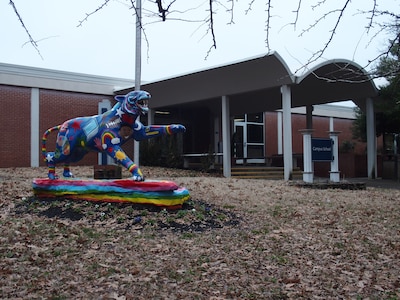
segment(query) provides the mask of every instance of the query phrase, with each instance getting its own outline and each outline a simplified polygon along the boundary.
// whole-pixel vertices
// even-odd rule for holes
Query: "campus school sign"
[[[312,138],[312,161],[322,162],[323,161],[329,161],[329,162],[333,161],[333,154],[332,150],[333,146],[333,140],[331,139],[316,138]]]

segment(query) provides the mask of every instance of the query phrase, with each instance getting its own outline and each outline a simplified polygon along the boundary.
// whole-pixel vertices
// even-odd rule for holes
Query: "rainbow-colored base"
[[[34,195],[40,198],[50,198],[61,197],[76,200],[110,202],[148,204],[172,208],[179,208],[186,201],[190,198],[189,192],[186,188],[180,187],[175,183],[171,181],[161,180],[148,180],[140,182],[129,179],[100,180],[92,179],[60,179],[54,180],[39,178],[33,180],[33,187]]]

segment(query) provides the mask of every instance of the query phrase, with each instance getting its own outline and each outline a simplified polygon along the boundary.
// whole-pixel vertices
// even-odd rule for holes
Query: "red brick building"
[[[0,149],[0,167],[23,167],[44,165],[41,156],[41,136],[49,128],[62,123],[67,120],[74,117],[98,114],[100,103],[108,103],[108,107],[113,104],[114,90],[121,87],[133,85],[132,81],[127,80],[79,74],[4,64],[0,64],[0,101],[3,112],[0,123],[3,132],[0,136],[0,141],[3,146]],[[84,164],[97,164],[98,156],[94,153],[86,156],[80,163]],[[50,136],[48,143],[49,151],[55,144],[56,134]]]
[[[65,72],[5,64],[0,64],[0,102],[4,111],[0,123],[3,130],[0,140],[3,146],[0,150],[0,167],[23,167],[44,165],[41,156],[41,136],[46,129],[62,123],[66,120],[74,117],[98,114],[104,109],[109,109],[115,103],[113,99],[115,94],[123,94],[132,89],[135,81],[122,79]],[[216,110],[209,100],[201,102],[183,103],[179,105],[169,105],[170,98],[163,99],[162,89],[157,89],[156,94],[157,107],[164,106],[161,111],[152,109],[148,119],[143,121],[158,124],[183,123],[188,129],[184,137],[182,153],[207,153],[211,146],[217,153],[222,152],[222,138],[221,111]],[[257,112],[257,103],[251,100],[251,94],[249,100],[252,105],[250,111],[246,108],[240,115],[240,107],[231,106],[230,125],[233,133],[242,126],[250,140],[246,140],[246,155],[240,156],[257,163],[271,164],[272,158],[277,157],[276,164],[283,155],[282,110],[278,107],[266,112]],[[330,130],[340,131],[339,144],[356,145],[352,152],[361,157],[357,160],[365,159],[366,145],[352,139],[351,127],[354,117],[353,108],[322,104],[314,106],[312,118],[314,137],[327,137]],[[293,108],[291,114],[292,148],[295,165],[302,167],[303,140],[300,130],[307,128],[306,107]],[[360,169],[342,158],[340,168],[344,177],[367,176],[366,162]],[[99,155],[94,153],[87,156],[79,163],[93,165],[99,163]],[[315,171],[318,176],[330,171],[327,163],[318,163]],[[153,87],[150,83],[141,85],[153,95]],[[48,141],[48,150],[55,144],[55,134]],[[178,88],[165,86],[166,90],[179,94]],[[242,123],[243,115],[250,119]],[[261,123],[252,117],[261,118]],[[179,87],[186,87],[183,81]],[[235,161],[240,164],[240,158]]]

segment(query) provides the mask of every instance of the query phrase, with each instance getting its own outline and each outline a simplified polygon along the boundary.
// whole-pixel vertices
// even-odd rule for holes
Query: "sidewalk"
[[[376,179],[369,179],[366,177],[364,178],[347,178],[343,180],[343,182],[354,183],[360,183],[365,184],[365,187],[371,187],[376,188],[389,189],[400,190],[400,181],[396,180],[378,178]],[[315,177],[314,179],[314,183],[320,183],[329,182],[329,178]]]
[[[348,178],[347,181],[352,182],[359,183],[357,182],[362,182],[366,184],[366,187],[382,188],[387,189],[393,189],[400,190],[400,182],[397,180],[384,179],[378,178],[378,179],[358,178]]]

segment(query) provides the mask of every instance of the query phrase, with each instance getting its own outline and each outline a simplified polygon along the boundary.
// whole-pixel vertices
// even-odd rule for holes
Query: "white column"
[[[136,91],[141,89],[141,52],[142,22],[142,0],[136,0],[136,32],[135,41],[135,89]],[[140,145],[138,141],[134,140],[134,148],[133,152],[134,156],[134,163],[139,167],[140,159]],[[136,119],[140,122],[140,116]]]
[[[223,173],[224,177],[231,177],[231,152],[230,145],[231,147],[230,138],[230,111],[229,100],[228,96],[222,96],[222,132],[223,154]]]
[[[282,113],[283,112],[279,111],[277,113],[277,148],[278,146],[277,152],[279,155],[283,154],[283,142],[282,125]]]
[[[31,105],[31,123],[30,125],[31,129],[30,140],[31,138],[30,157],[30,163],[31,167],[38,167],[39,165],[40,153],[39,148],[40,150],[39,116],[40,112],[39,89],[37,88],[31,88],[31,97],[30,101]]]
[[[291,177],[293,169],[292,146],[292,137],[291,114],[291,88],[287,85],[283,85],[281,88],[282,98],[283,120],[283,144],[284,174],[284,179],[288,181]]]
[[[373,100],[369,97],[366,101],[366,112],[367,146],[367,162],[368,178],[373,179],[377,177],[376,160],[376,143],[375,124],[374,109]]]
[[[306,129],[304,130],[300,130],[300,131],[303,135],[303,158],[304,164],[303,177],[303,181],[309,183],[313,183],[313,172],[312,151],[312,134],[313,130],[311,129]]]
[[[333,142],[332,143],[332,151],[333,159],[331,162],[330,181],[335,182],[339,182],[340,180],[339,164],[338,151],[338,137],[339,131],[330,131],[329,134],[330,137]]]

